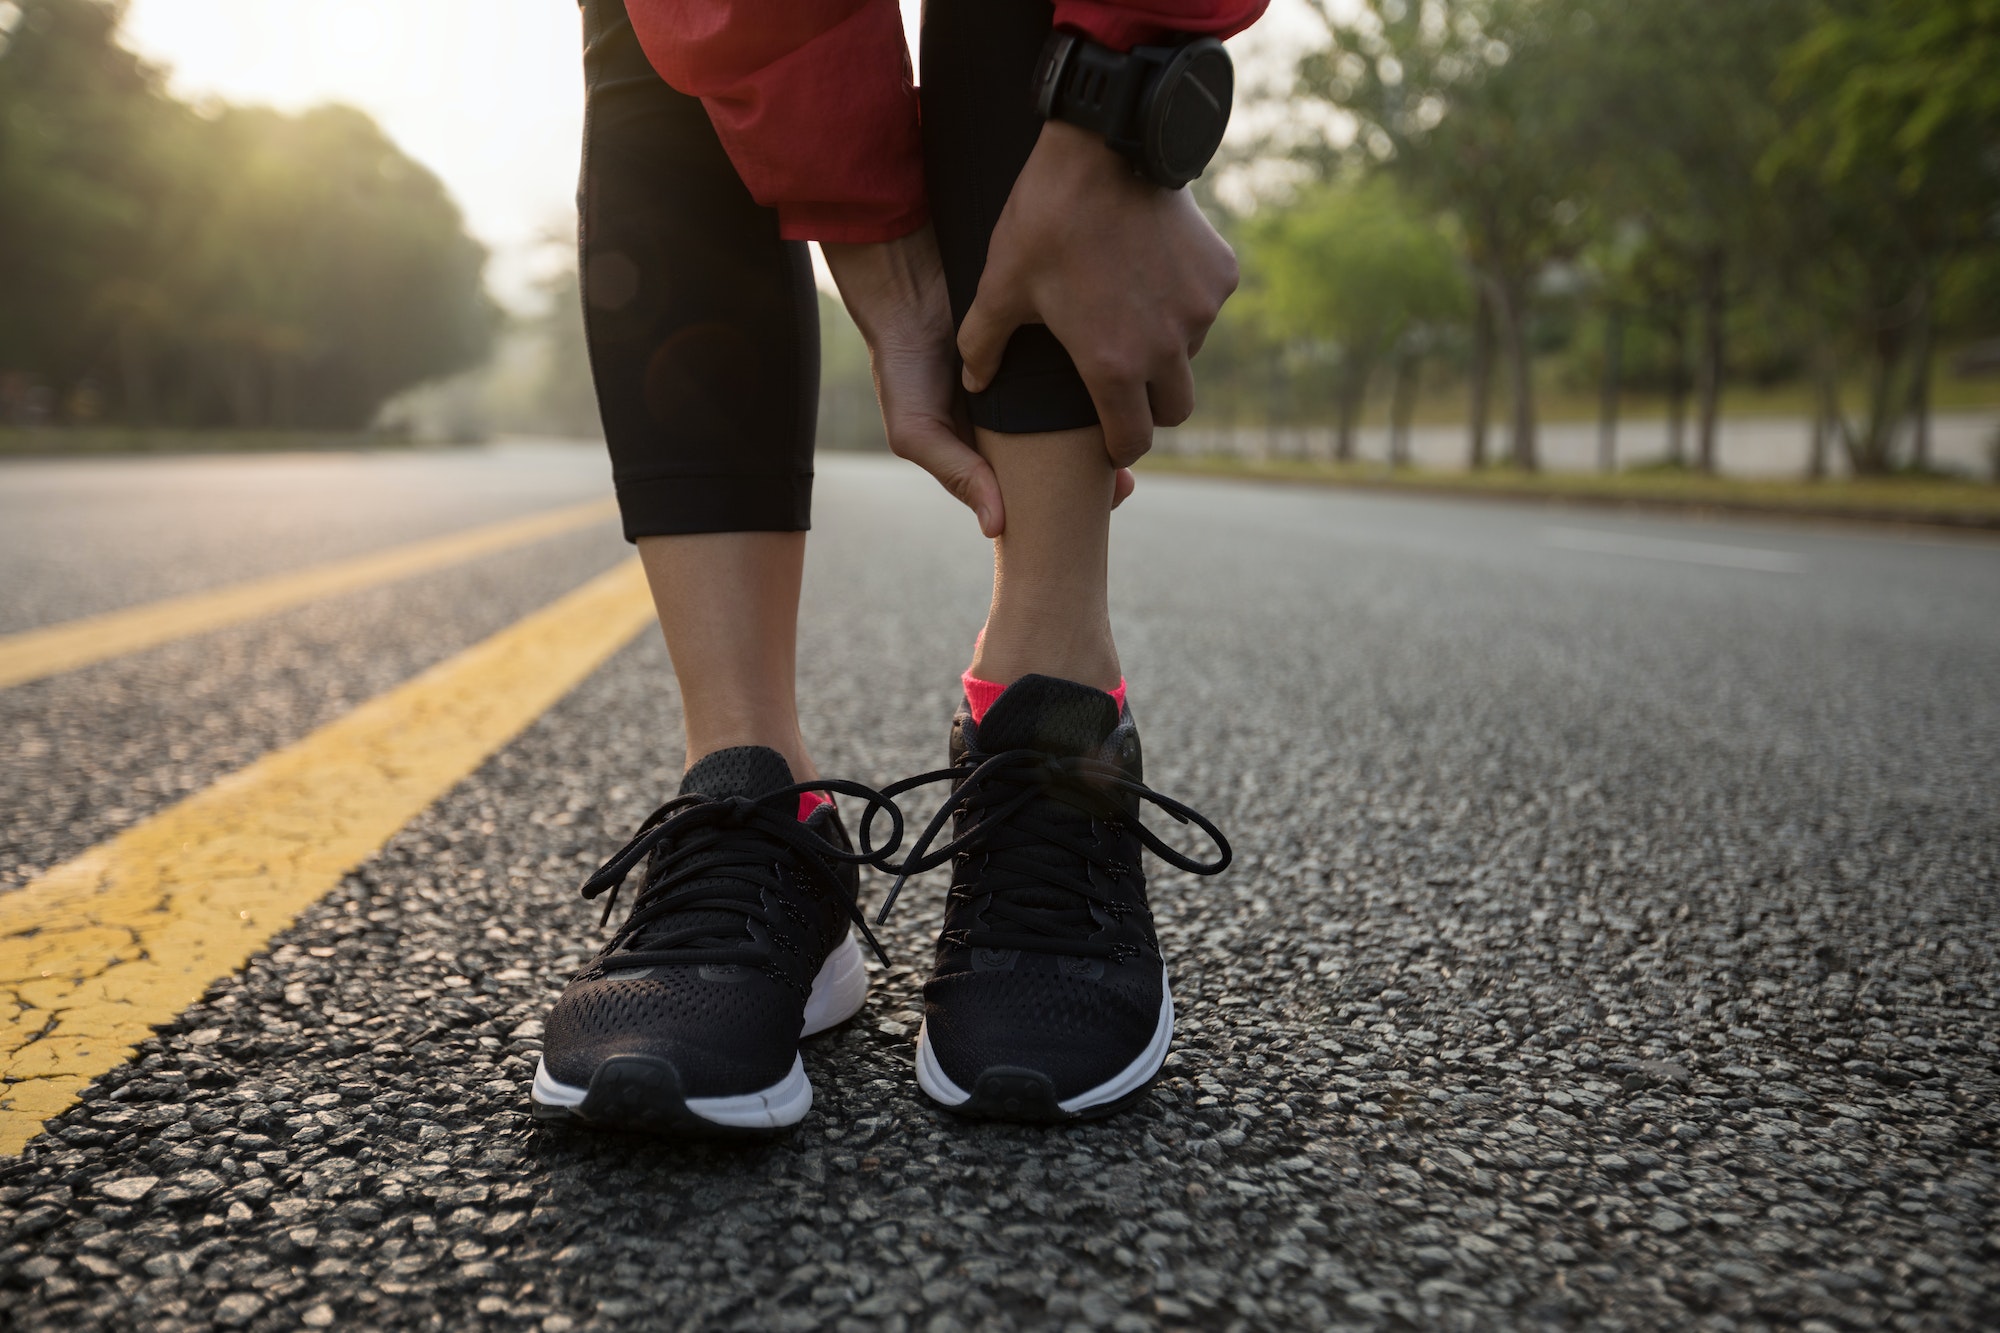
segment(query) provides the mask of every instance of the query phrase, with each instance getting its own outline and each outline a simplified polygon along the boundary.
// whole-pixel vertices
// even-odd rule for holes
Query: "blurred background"
[[[1160,452],[1343,467],[1954,477],[1991,483],[2000,470],[2000,18],[1985,0],[1769,0],[1728,6],[1669,0],[1284,0],[1237,42],[1240,105],[1223,163],[1196,187],[1240,251],[1246,281],[1199,359],[1201,410]],[[580,99],[575,8],[566,0],[0,0],[0,449],[24,451],[466,441],[509,435],[596,437],[570,237]],[[823,446],[881,448],[864,349],[834,300],[824,296]]]

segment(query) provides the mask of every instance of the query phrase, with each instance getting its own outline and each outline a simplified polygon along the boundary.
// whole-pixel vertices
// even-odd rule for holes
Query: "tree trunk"
[[[240,349],[227,354],[226,377],[226,390],[233,425],[240,429],[253,428],[260,424],[259,417],[260,408],[255,359],[251,353]]]
[[[1493,304],[1482,274],[1476,282],[1477,297],[1473,325],[1473,345],[1471,351],[1469,407],[1469,467],[1475,471],[1483,469],[1488,464],[1488,436],[1495,335]]]
[[[1267,434],[1275,430],[1281,421],[1288,419],[1288,414],[1285,408],[1285,394],[1291,380],[1285,371],[1283,349],[1273,347],[1268,358],[1265,406],[1265,425]]]
[[[1809,480],[1823,480],[1828,474],[1830,449],[1836,435],[1842,428],[1835,362],[1830,348],[1822,342],[1815,346],[1813,357],[1813,382],[1815,394],[1815,411],[1807,473]]]
[[[1354,461],[1357,424],[1364,404],[1370,369],[1369,359],[1351,355],[1343,366],[1339,392],[1338,425],[1335,448],[1336,461],[1345,465]]]
[[[1883,475],[1891,470],[1894,439],[1898,422],[1895,368],[1901,356],[1900,340],[1892,329],[1882,328],[1875,339],[1875,362],[1871,378],[1869,410],[1864,434],[1859,441],[1850,441],[1850,456],[1856,475]]]
[[[1398,357],[1392,397],[1389,449],[1389,460],[1392,467],[1407,467],[1410,463],[1410,441],[1411,425],[1419,385],[1422,353],[1406,349]]]
[[[1931,426],[1930,393],[1935,336],[1934,304],[1932,283],[1926,275],[1921,284],[1910,373],[1908,412],[1913,431],[1911,467],[1918,472],[1927,472],[1931,465]]]
[[[1616,471],[1616,451],[1622,368],[1623,312],[1615,305],[1608,308],[1606,318],[1598,455],[1599,470],[1608,474]]]
[[[1532,353],[1528,338],[1527,283],[1523,281],[1502,286],[1497,290],[1503,352],[1508,362],[1512,412],[1511,462],[1524,471],[1532,472],[1538,469],[1535,408],[1532,379]]]
[[[1703,262],[1702,291],[1703,340],[1699,365],[1700,432],[1698,443],[1699,470],[1706,475],[1716,474],[1720,403],[1722,392],[1725,352],[1726,291],[1724,281],[1724,255],[1715,250]]]
[[[156,424],[158,411],[151,360],[145,335],[137,326],[136,321],[128,319],[120,328],[117,339],[123,415],[128,425],[147,426]]]
[[[296,364],[293,358],[281,353],[274,353],[269,356],[266,380],[268,387],[268,422],[272,427],[288,430],[297,424],[296,399]]]
[[[1827,473],[1827,446],[1832,427],[1823,405],[1816,406],[1810,429],[1809,455],[1806,476],[1809,481],[1817,482],[1825,480]]]
[[[1668,375],[1668,461],[1675,468],[1686,467],[1685,426],[1689,377],[1687,365],[1687,323],[1683,312],[1668,324],[1668,334],[1672,350],[1672,358]]]

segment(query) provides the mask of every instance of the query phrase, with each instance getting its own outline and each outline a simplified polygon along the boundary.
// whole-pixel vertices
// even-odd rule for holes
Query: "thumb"
[[[1111,507],[1115,510],[1133,493],[1137,482],[1130,467],[1117,468],[1115,473],[1112,503]]]
[[[979,392],[985,389],[997,372],[1006,346],[1014,331],[1023,321],[1022,316],[999,298],[986,283],[982,283],[981,288],[959,329],[957,344],[963,362],[962,383],[967,392]]]

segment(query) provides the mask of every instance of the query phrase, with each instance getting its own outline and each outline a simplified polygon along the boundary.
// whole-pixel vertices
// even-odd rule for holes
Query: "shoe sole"
[[[1045,1123],[1056,1123],[1101,1118],[1117,1113],[1140,1099],[1158,1076],[1173,1042],[1174,1016],[1172,997],[1163,971],[1161,1008],[1153,1037],[1143,1052],[1115,1077],[1074,1097],[1058,1100],[1050,1076],[1039,1071],[1017,1066],[992,1066],[981,1072],[970,1091],[961,1088],[943,1071],[929,1040],[927,1022],[918,1033],[916,1066],[919,1085],[932,1100],[955,1114],[973,1118]]]
[[[681,1138],[762,1137],[796,1125],[811,1109],[813,1094],[800,1057],[796,1053],[790,1072],[765,1090],[731,1096],[691,1098],[685,1096],[679,1073],[669,1061],[646,1055],[615,1056],[600,1063],[586,1088],[555,1080],[539,1060],[531,1091],[531,1108],[536,1119],[581,1122],[596,1128],[617,1128]],[[850,935],[831,953],[817,974],[806,1006],[801,1041],[850,1019],[864,1004],[870,984],[860,950]]]

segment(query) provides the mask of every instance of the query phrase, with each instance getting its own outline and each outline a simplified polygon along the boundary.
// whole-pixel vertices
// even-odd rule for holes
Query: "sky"
[[[294,110],[327,101],[347,102],[371,113],[398,144],[440,176],[467,216],[469,228],[494,251],[489,276],[497,296],[518,308],[532,305],[535,278],[559,262],[574,224],[574,194],[582,116],[578,18],[573,0],[131,0],[126,26],[127,45],[168,67],[173,91],[186,98],[215,97]],[[1315,28],[1302,0],[1275,0],[1272,14],[1232,46],[1245,73],[1278,67]],[[913,37],[920,0],[901,0],[906,28]]]

